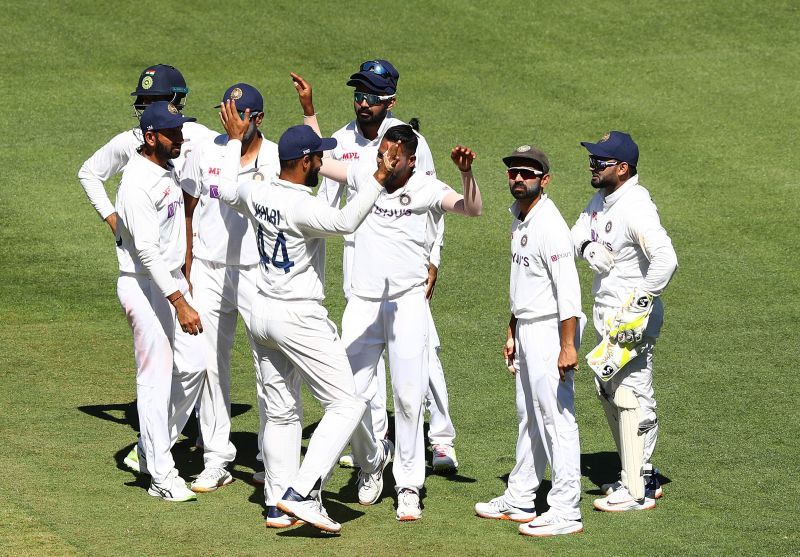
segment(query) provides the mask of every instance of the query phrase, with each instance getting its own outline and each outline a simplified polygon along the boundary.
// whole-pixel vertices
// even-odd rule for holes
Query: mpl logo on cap
[[[178,109],[171,103],[170,102],[167,106],[167,110],[172,114],[178,114]]]
[[[230,95],[230,99],[235,100],[237,100],[241,98],[243,94],[243,91],[239,88],[237,87],[232,90]]]

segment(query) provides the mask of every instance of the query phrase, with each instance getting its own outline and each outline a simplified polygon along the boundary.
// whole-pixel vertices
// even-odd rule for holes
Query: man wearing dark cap
[[[510,294],[511,316],[503,352],[509,371],[515,375],[517,416],[519,420],[515,466],[509,476],[507,489],[503,495],[475,505],[475,513],[482,518],[509,520],[521,523],[518,529],[521,534],[536,537],[546,537],[581,532],[583,528],[579,506],[581,487],[579,435],[575,415],[573,375],[577,365],[577,352],[585,317],[581,311],[579,282],[574,260],[569,228],[556,207],[545,192],[551,181],[549,160],[542,150],[524,144],[502,160],[507,167],[509,189],[516,202],[512,205]],[[548,462],[552,472],[552,487],[547,496],[548,511],[537,517],[534,502]]]
[[[110,227],[112,234],[117,235],[117,213],[104,185],[107,180],[122,171],[144,142],[140,126],[132,129],[119,133],[84,162],[78,173],[78,177],[90,202],[100,216]],[[140,74],[135,91],[131,93],[135,115],[138,119],[147,106],[158,101],[167,101],[180,112],[183,108],[189,90],[181,72],[172,66],[157,63],[146,68]],[[177,175],[181,170],[184,158],[194,145],[217,135],[193,119],[182,126],[183,142],[178,156],[171,162]],[[125,465],[135,472],[140,472],[146,468],[146,464],[140,465],[139,459],[140,455],[134,446],[124,460]],[[197,357],[190,361],[176,360],[175,365],[183,372],[196,371]],[[179,329],[176,336],[177,344],[187,342],[191,345],[194,341],[189,340]],[[192,354],[190,349],[178,350],[178,354]]]
[[[223,103],[221,115],[229,137],[220,178],[219,194],[222,201],[247,216],[256,228],[256,240],[260,258],[257,297],[252,309],[251,331],[256,344],[261,378],[267,398],[263,451],[266,473],[265,494],[269,526],[291,525],[301,520],[327,532],[338,533],[342,526],[329,517],[322,504],[321,492],[339,455],[357,427],[366,408],[366,401],[357,394],[353,375],[341,340],[322,303],[324,292],[325,237],[352,233],[371,210],[397,160],[397,148],[388,151],[366,187],[344,208],[335,210],[310,194],[317,184],[323,153],[336,147],[336,139],[321,138],[307,125],[290,127],[281,137],[278,144],[280,172],[266,181],[240,179],[241,141],[249,126],[249,110],[241,120],[233,99]],[[300,466],[302,419],[301,379],[324,407],[324,414],[309,442],[305,458]]]
[[[648,191],[640,185],[637,170],[639,149],[629,134],[612,130],[595,143],[581,142],[589,153],[591,184],[597,191],[571,230],[576,253],[587,262],[595,274],[592,289],[594,298],[593,319],[600,343],[586,358],[595,375],[596,387],[622,462],[620,481],[601,486],[608,496],[594,501],[594,507],[603,511],[651,510],[662,493],[651,459],[657,441],[658,425],[653,387],[653,350],[663,322],[663,306],[660,297],[677,268],[677,258],[670,239],[660,222],[658,213]]]
[[[187,501],[195,498],[176,469],[170,451],[192,410],[205,380],[205,348],[198,334],[203,332],[200,316],[192,307],[188,284],[181,271],[185,258],[186,243],[182,192],[176,181],[172,161],[179,156],[183,142],[182,125],[195,120],[184,116],[169,101],[156,101],[144,110],[140,123],[144,143],[125,168],[116,199],[117,229],[117,251],[120,273],[117,286],[118,297],[133,330],[140,437],[135,451],[144,458],[136,461],[152,477],[148,494],[170,501]],[[177,324],[186,335],[182,343],[175,342]],[[179,361],[195,363],[183,368],[172,365]]]
[[[246,217],[219,201],[219,179],[229,137],[222,134],[197,146],[186,159],[181,176],[181,186],[185,193],[187,232],[190,248],[187,252],[186,274],[192,285],[194,298],[203,319],[208,351],[208,388],[204,389],[199,411],[200,429],[203,436],[205,470],[192,482],[191,489],[197,492],[211,492],[234,480],[226,468],[235,459],[236,449],[230,441],[230,366],[238,316],[242,316],[252,348],[253,343],[249,330],[252,303],[255,297],[259,257],[255,234]],[[269,179],[278,169],[278,146],[263,136],[259,130],[264,118],[264,99],[254,86],[237,82],[225,91],[221,101],[235,100],[241,114],[248,108],[250,112],[250,122],[242,140],[239,173],[247,179]],[[263,415],[263,394],[257,381],[260,415]]]
[[[377,59],[364,62],[356,73],[351,75],[346,85],[354,87],[354,106],[356,118],[333,134],[339,144],[330,154],[333,159],[348,162],[369,162],[374,161],[382,135],[390,128],[405,123],[393,117],[391,110],[396,104],[399,73],[388,60]],[[439,357],[440,343],[431,314],[429,321],[430,335],[430,387],[426,396],[426,406],[430,412],[429,440],[432,447],[432,465],[435,470],[452,470],[458,466],[454,445],[456,433],[449,412],[449,402],[443,369]],[[388,429],[386,406],[386,374],[384,361],[382,356],[378,364],[376,394],[371,401],[374,433],[379,440],[386,436]],[[444,218],[437,221],[437,237],[429,256],[426,295],[429,301],[432,297],[440,263],[444,234]],[[416,132],[418,140],[416,174],[436,177],[432,154],[424,137]],[[325,178],[320,189],[320,195],[325,196],[332,205],[337,206],[345,193],[348,200],[356,193],[345,184]],[[346,236],[343,253],[343,286],[346,300],[350,297],[355,236]],[[352,455],[344,455],[340,462],[343,466],[353,466]]]

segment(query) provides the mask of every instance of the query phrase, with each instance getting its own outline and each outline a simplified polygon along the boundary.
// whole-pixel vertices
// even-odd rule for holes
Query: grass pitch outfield
[[[798,554],[798,314],[798,202],[796,144],[800,24],[800,7],[792,1],[481,3],[372,2],[311,4],[291,2],[98,3],[35,2],[4,4],[2,162],[4,178],[0,206],[0,555],[380,555],[537,555]],[[296,69],[312,82],[322,128],[329,133],[353,117],[347,78],[363,59],[390,58],[401,71],[398,117],[419,117],[444,180],[458,184],[446,153],[458,141],[480,153],[475,168],[486,204],[480,220],[448,218],[447,246],[433,307],[442,342],[461,467],[456,477],[428,476],[423,519],[414,525],[395,522],[391,487],[377,507],[358,506],[351,472],[337,468],[325,495],[330,513],[345,524],[341,537],[327,539],[308,528],[268,532],[262,524],[262,493],[248,482],[254,463],[256,418],[252,368],[241,331],[234,361],[234,439],[239,449],[233,485],[190,504],[169,504],[146,495],[145,484],[120,466],[135,437],[133,340],[115,296],[116,263],[111,235],[88,204],[74,175],[82,162],[114,134],[133,125],[129,95],[143,66],[161,61],[179,66],[192,89],[186,113],[219,130],[214,105],[228,85],[241,79],[260,87],[267,101],[266,135],[273,140],[300,115],[287,73]],[[599,485],[617,473],[612,441],[585,365],[577,377],[577,408],[582,444],[584,534],[548,540],[523,539],[511,524],[474,518],[472,504],[501,493],[513,462],[516,430],[512,382],[498,356],[507,318],[509,196],[500,157],[520,143],[536,143],[550,154],[554,175],[551,196],[571,223],[592,194],[582,140],[595,140],[611,128],[630,131],[641,147],[640,171],[676,247],[681,267],[665,295],[667,319],[657,352],[656,385],[662,435],[654,461],[670,480],[655,511],[617,516],[591,510]],[[329,247],[328,306],[337,323],[341,315],[339,241]],[[178,466],[187,478],[203,466],[189,438],[175,448]],[[316,424],[321,409],[309,399],[305,424]],[[585,309],[589,309],[589,274],[581,263]]]

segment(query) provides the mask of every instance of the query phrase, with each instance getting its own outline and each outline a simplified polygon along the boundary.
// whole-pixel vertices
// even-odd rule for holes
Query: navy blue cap
[[[611,131],[603,136],[598,143],[581,142],[581,145],[585,147],[591,155],[598,157],[616,160],[627,163],[632,166],[637,166],[639,155],[638,147],[629,134],[618,131]]]
[[[293,160],[301,158],[306,155],[317,152],[321,152],[334,149],[337,145],[337,140],[333,138],[320,138],[309,125],[298,125],[289,128],[283,133],[279,140],[278,144],[279,160]]]
[[[263,112],[263,98],[260,92],[254,87],[245,83],[236,83],[227,89],[222,99],[222,103],[231,100],[235,101],[237,110],[242,111],[249,108],[252,113],[258,113]],[[219,104],[213,108],[220,108],[223,104]]]
[[[185,96],[189,91],[185,79],[179,70],[172,66],[159,64],[147,67],[141,74],[137,83],[136,89],[130,96],[150,96],[179,94]]]
[[[385,60],[379,59],[363,62],[360,71],[351,75],[347,83],[348,86],[365,85],[371,92],[379,94],[392,95],[396,94],[397,85],[399,78],[399,73],[391,63]]]
[[[167,101],[158,101],[149,105],[142,114],[140,120],[140,127],[142,132],[163,130],[181,127],[186,122],[195,122],[196,118],[183,116],[177,108],[171,103]]]

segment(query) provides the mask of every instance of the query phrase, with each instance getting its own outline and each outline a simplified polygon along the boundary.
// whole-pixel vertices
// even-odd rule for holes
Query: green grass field
[[[87,1],[3,3],[1,165],[5,177],[0,196],[0,554],[5,555],[730,555],[791,555],[800,553],[797,443],[800,297],[797,222],[800,205],[792,146],[797,144],[800,49],[800,5],[794,1],[668,2],[374,2],[306,4],[293,2],[104,3]],[[444,181],[458,183],[447,153],[459,141],[480,153],[475,168],[486,205],[480,220],[448,218],[447,243],[433,308],[442,342],[461,467],[457,476],[428,476],[423,520],[410,525],[395,522],[390,480],[381,503],[369,509],[355,504],[354,476],[337,468],[326,494],[329,513],[345,524],[341,537],[324,538],[308,527],[276,532],[263,528],[261,491],[248,482],[255,462],[256,415],[253,372],[241,329],[234,362],[234,440],[239,449],[232,486],[192,504],[169,504],[146,495],[146,484],[122,468],[121,460],[136,438],[132,338],[114,292],[117,270],[112,237],[87,201],[75,176],[80,164],[113,135],[134,125],[129,95],[145,65],[161,62],[179,66],[192,90],[185,112],[220,130],[213,106],[230,83],[246,80],[260,88],[267,100],[265,134],[274,141],[300,114],[288,73],[296,69],[312,83],[322,129],[330,133],[353,117],[347,77],[363,59],[388,57],[401,71],[398,117],[419,117]],[[472,505],[500,493],[513,463],[516,428],[512,382],[499,356],[508,317],[509,202],[501,157],[521,143],[535,143],[549,153],[554,176],[550,194],[571,224],[592,194],[582,140],[595,140],[611,128],[629,131],[641,146],[640,176],[651,192],[678,253],[680,269],[665,295],[666,320],[655,363],[661,435],[655,461],[670,480],[655,511],[617,516],[591,510],[599,485],[617,474],[613,445],[586,366],[577,376],[577,411],[581,435],[585,534],[548,540],[523,539],[513,525],[474,518]],[[342,313],[340,241],[328,247],[327,306],[338,323]],[[184,477],[201,471],[202,457],[187,437],[174,450]],[[307,400],[305,425],[314,425],[321,415],[317,403]],[[588,268],[580,264],[585,310],[590,307]]]

